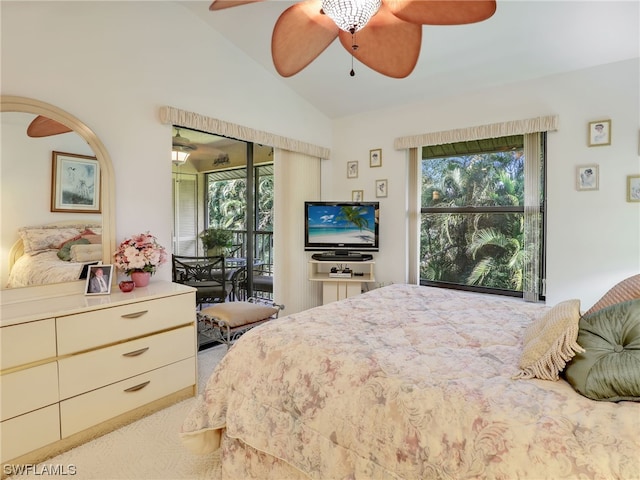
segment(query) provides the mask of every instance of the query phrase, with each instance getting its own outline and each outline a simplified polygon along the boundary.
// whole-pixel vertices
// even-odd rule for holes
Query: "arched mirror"
[[[74,116],[52,105],[26,97],[0,96],[2,140],[0,162],[2,187],[0,191],[1,198],[0,263],[2,278],[2,302],[39,295],[45,296],[55,290],[82,291],[83,280],[52,275],[52,280],[47,279],[9,283],[10,271],[15,262],[32,248],[37,257],[40,239],[27,236],[25,249],[25,234],[18,231],[24,227],[47,227],[87,225],[95,226],[95,244],[91,260],[97,259],[110,264],[115,247],[114,190],[114,178],[111,160],[103,144],[87,126]],[[82,201],[68,200],[58,195],[71,184],[81,186],[92,200],[85,207]],[[83,261],[79,252],[78,262]],[[88,246],[83,253],[90,251]]]

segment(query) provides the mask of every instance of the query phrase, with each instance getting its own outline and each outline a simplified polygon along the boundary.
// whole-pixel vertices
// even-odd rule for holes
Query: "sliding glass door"
[[[206,229],[215,228],[233,233],[231,245],[225,248],[225,255],[229,257],[228,264],[231,272],[242,269],[237,276],[237,298],[241,299],[253,296],[273,298],[273,198],[275,183],[273,164],[273,148],[179,127],[174,130],[174,151],[179,150],[189,154],[182,162],[174,161],[174,236],[173,253],[183,255],[205,256],[207,252],[200,236]]]

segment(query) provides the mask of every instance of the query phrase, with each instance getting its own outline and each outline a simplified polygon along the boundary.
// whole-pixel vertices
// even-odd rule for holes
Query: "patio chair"
[[[172,274],[174,282],[184,284],[196,288],[196,307],[199,309],[205,304],[225,302],[232,290],[232,284],[227,277],[227,273],[225,270],[225,258],[223,255],[217,256],[195,257],[191,256],[180,256],[172,255]]]

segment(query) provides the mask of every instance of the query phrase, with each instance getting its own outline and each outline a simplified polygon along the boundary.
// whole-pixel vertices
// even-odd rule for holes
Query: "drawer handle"
[[[126,353],[121,354],[126,357],[133,357],[138,356],[144,353],[149,350],[149,347],[144,347],[146,348],[141,348],[141,349]]]
[[[138,391],[147,386],[150,382],[149,380],[138,385],[125,389],[124,392],[128,392],[126,393]]]
[[[132,319],[133,318],[137,318],[144,315],[144,314],[148,313],[148,310],[144,310],[146,311],[142,311],[129,314],[122,315],[122,318]]]

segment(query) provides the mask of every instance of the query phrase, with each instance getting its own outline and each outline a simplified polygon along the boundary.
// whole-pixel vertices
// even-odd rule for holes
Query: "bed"
[[[102,259],[101,224],[94,221],[82,222],[76,220],[59,222],[44,225],[23,227],[18,230],[19,238],[11,248],[9,256],[9,275],[6,287],[11,288],[74,281],[86,277],[87,265],[94,264]]]
[[[640,471],[640,405],[632,394],[610,401],[593,399],[581,394],[564,376],[577,357],[591,351],[576,344],[588,312],[576,311],[576,300],[553,308],[516,299],[414,285],[390,285],[364,294],[271,321],[243,335],[217,366],[184,422],[180,434],[184,445],[194,453],[208,455],[219,450],[222,478],[392,479],[545,478],[636,479]],[[523,362],[525,349],[544,336],[539,331],[544,320],[542,329],[564,339],[550,342],[552,349],[573,351],[538,359],[557,375],[553,381],[534,377],[536,369]],[[640,321],[640,300],[629,300],[627,292],[614,306],[632,304],[629,321]],[[562,333],[553,332],[556,319],[568,313],[572,318]],[[640,340],[634,338],[626,353],[640,354]],[[638,388],[639,363],[632,370],[631,389]],[[640,298],[640,274],[633,291],[630,298]],[[640,337],[640,324],[634,333]]]

